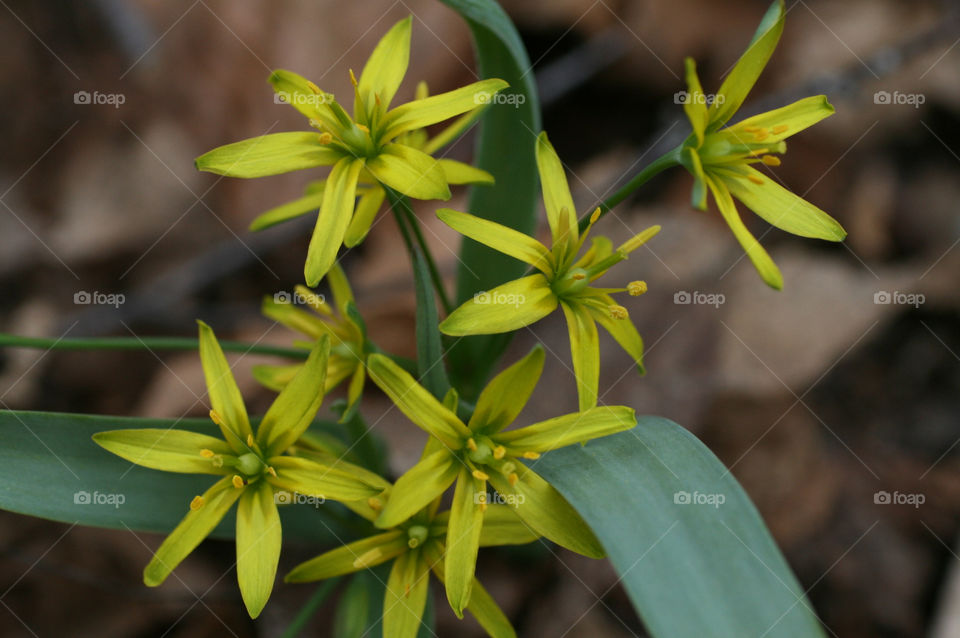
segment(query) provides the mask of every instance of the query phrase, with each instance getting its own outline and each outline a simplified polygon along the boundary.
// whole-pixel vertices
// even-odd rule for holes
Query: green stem
[[[294,619],[281,636],[281,638],[296,638],[304,628],[307,623],[326,599],[333,591],[339,581],[339,578],[332,578],[327,580],[320,585],[315,592],[307,602],[300,610]]]
[[[652,162],[643,169],[626,184],[611,196],[599,204],[601,211],[601,217],[607,213],[615,206],[623,201],[641,186],[661,172],[673,166],[680,164],[679,148],[670,151]],[[586,215],[579,222],[579,229],[582,233],[589,224],[590,215]]]
[[[198,350],[198,339],[192,338],[170,337],[113,337],[49,338],[27,337],[0,333],[0,347],[14,347],[53,350],[136,350],[140,349],[159,350]],[[295,359],[307,359],[309,351],[299,349],[232,341],[220,341],[221,348],[226,351],[277,356]]]
[[[438,268],[420,227],[420,223],[410,206],[407,198],[390,189],[386,189],[389,201],[403,235],[405,243],[412,260],[414,259],[413,241],[410,234],[411,232],[424,257],[429,271],[431,280],[446,314],[450,314],[455,309],[447,294]]]

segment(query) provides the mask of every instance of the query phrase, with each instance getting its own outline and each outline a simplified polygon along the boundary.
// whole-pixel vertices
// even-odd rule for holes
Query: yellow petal
[[[458,232],[474,240],[526,263],[549,275],[553,272],[551,252],[534,238],[509,227],[475,216],[443,207],[436,212],[439,219]]]
[[[246,408],[230,367],[212,329],[202,321],[198,321],[199,329],[199,344],[200,356],[212,409],[220,416],[221,420],[218,424],[226,439],[233,449],[239,452],[247,452],[243,443],[252,433]]]
[[[577,301],[562,301],[561,306],[567,321],[574,372],[576,379],[580,411],[589,409],[597,405],[599,381],[599,343],[596,325],[588,310]]]
[[[554,244],[575,244],[578,240],[578,229],[576,212],[562,163],[544,131],[537,138],[536,157],[547,216]]]
[[[493,289],[475,294],[473,299],[468,300],[447,317],[439,326],[442,333],[454,336],[481,334],[494,334],[513,331],[536,322],[551,313],[559,303],[546,278],[540,273],[505,283]]]
[[[384,122],[386,129],[382,139],[390,140],[407,131],[423,128],[472,110],[489,102],[493,95],[509,85],[505,81],[498,79],[485,79],[452,91],[409,102],[399,106],[387,113]]]
[[[353,214],[357,182],[364,163],[363,159],[343,158],[333,168],[328,178],[320,213],[310,243],[304,272],[307,285],[315,287],[333,265]]]
[[[257,618],[268,600],[273,588],[281,549],[281,522],[274,499],[273,491],[266,482],[261,482],[244,490],[238,506],[236,528],[237,575],[241,594],[250,617]]]

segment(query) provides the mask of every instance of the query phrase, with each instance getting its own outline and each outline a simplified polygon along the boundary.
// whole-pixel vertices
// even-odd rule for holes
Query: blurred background
[[[636,376],[626,355],[602,336],[604,402],[669,417],[692,430],[731,468],[756,503],[833,637],[960,637],[960,427],[960,211],[960,13],[953,2],[791,0],[781,45],[742,112],[748,114],[826,92],[838,113],[793,139],[778,175],[788,187],[838,218],[851,234],[842,246],[803,240],[771,228],[741,207],[743,217],[783,270],[786,289],[778,293],[765,288],[716,211],[700,213],[689,208],[690,177],[679,168],[660,176],[600,224],[616,241],[655,223],[664,231],[615,272],[624,280],[645,279],[651,292],[627,304],[648,348],[646,377]],[[297,196],[322,170],[244,181],[197,173],[192,158],[218,145],[264,133],[304,128],[299,113],[274,101],[266,79],[273,67],[296,70],[335,94],[350,94],[348,68],[359,70],[376,41],[397,19],[414,14],[411,68],[398,98],[408,99],[421,78],[437,93],[475,80],[469,32],[455,13],[436,1],[250,0],[35,2],[4,0],[0,12],[0,83],[5,115],[0,121],[0,331],[33,336],[194,335],[198,316],[215,326],[220,337],[285,345],[293,334],[259,316],[259,299],[299,283],[312,217],[253,235],[245,228],[258,213]],[[510,0],[503,2],[528,47],[543,102],[544,125],[565,164],[581,214],[686,135],[687,125],[678,102],[684,55],[696,57],[706,92],[714,90],[746,45],[768,4],[765,0]],[[259,623],[246,618],[232,573],[233,545],[209,541],[177,571],[203,602],[177,581],[150,591],[139,580],[150,551],[126,531],[86,529],[0,512],[0,636],[277,636],[313,589],[280,585]],[[193,353],[83,353],[7,350],[0,352],[0,407],[175,418],[190,411],[203,380]],[[524,636],[645,636],[644,630],[609,565],[565,553],[482,551],[478,574]],[[374,340],[387,350],[412,357],[414,300],[408,261],[392,218],[383,213],[366,242],[343,259]],[[386,398],[371,391],[362,410],[393,448],[392,469],[400,473],[418,456],[424,435],[387,406]],[[572,373],[554,360],[521,420],[527,422],[577,409]],[[558,314],[513,341],[509,361],[541,339],[559,361],[569,364],[565,324]],[[458,237],[435,220],[429,204],[418,210],[451,284]],[[268,360],[248,355],[238,365],[238,381],[256,413],[272,396],[253,381],[248,366]],[[436,589],[439,636],[480,635],[472,621],[457,622]],[[81,292],[124,295],[117,306],[74,303]],[[320,610],[309,635],[325,636],[335,599]],[[887,504],[878,492],[923,496],[923,505]],[[281,573],[316,551],[295,547],[282,558]],[[470,135],[450,149],[449,157],[470,160]],[[452,208],[466,207],[466,191],[456,188]]]

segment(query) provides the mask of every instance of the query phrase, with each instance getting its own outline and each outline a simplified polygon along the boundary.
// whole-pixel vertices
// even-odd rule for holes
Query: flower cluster
[[[280,491],[336,501],[357,515],[368,532],[295,567],[284,578],[293,583],[318,581],[392,562],[384,599],[383,634],[391,638],[415,637],[426,605],[430,572],[444,584],[448,603],[458,617],[469,611],[492,637],[516,636],[508,619],[475,577],[480,547],[529,543],[542,538],[585,556],[601,558],[605,550],[578,512],[535,470],[542,453],[628,430],[638,423],[633,408],[600,404],[598,323],[625,350],[642,373],[643,342],[626,308],[613,295],[637,297],[648,290],[644,280],[604,288],[599,280],[660,231],[650,226],[618,245],[591,232],[608,206],[579,217],[560,158],[544,132],[535,137],[535,152],[551,244],[478,216],[441,207],[437,217],[458,233],[529,265],[529,273],[470,299],[433,327],[450,336],[514,332],[561,309],[567,322],[579,410],[532,424],[514,425],[540,379],[546,355],[539,346],[492,378],[473,404],[460,400],[456,388],[436,397],[395,357],[377,347],[368,335],[345,274],[336,261],[341,244],[351,248],[363,240],[386,197],[447,200],[451,184],[493,184],[493,176],[467,164],[430,156],[465,130],[490,100],[477,100],[507,87],[503,80],[489,79],[432,97],[421,82],[413,102],[389,108],[408,67],[411,19],[397,23],[378,44],[354,86],[353,115],[310,81],[288,71],[275,71],[269,79],[276,92],[309,119],[313,131],[272,134],[217,148],[197,159],[198,168],[236,177],[256,177],[331,165],[327,179],[313,182],[301,198],[264,213],[252,225],[257,230],[318,209],[319,214],[305,264],[305,283],[313,288],[326,278],[334,303],[300,285],[296,291],[307,307],[269,297],[263,301],[263,315],[300,333],[305,362],[282,366],[255,366],[253,375],[278,395],[261,420],[251,421],[231,370],[212,330],[201,322],[199,345],[213,421],[223,438],[188,430],[115,430],[95,435],[98,445],[138,465],[165,471],[215,475],[219,480],[190,502],[186,514],[143,571],[146,585],[159,585],[236,505],[237,578],[250,617],[259,615],[273,590],[281,548]],[[689,137],[661,163],[686,167],[694,175],[693,205],[706,209],[708,192],[767,284],[779,288],[783,282],[777,267],[739,219],[734,196],[772,224],[797,235],[840,241],[845,233],[834,220],[756,168],[778,166],[788,137],[834,112],[824,97],[815,97],[727,126],[768,60],[783,28],[784,6],[778,0],[709,107],[691,61],[687,61]],[[419,461],[392,481],[309,432],[326,395],[349,379],[341,424],[356,419],[369,378],[407,418],[429,435]],[[425,127],[458,116],[457,121],[431,139]]]

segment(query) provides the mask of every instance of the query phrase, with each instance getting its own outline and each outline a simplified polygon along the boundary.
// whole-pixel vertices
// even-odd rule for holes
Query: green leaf
[[[416,336],[418,381],[437,398],[442,399],[450,388],[443,359],[444,352],[442,340],[438,327],[439,319],[434,293],[427,265],[420,250],[414,250],[414,275],[416,298]]]
[[[516,97],[515,104],[492,104],[482,116],[473,165],[492,174],[496,185],[472,188],[467,211],[531,235],[535,229],[535,216],[539,201],[536,161],[534,156],[536,133],[541,130],[540,110],[530,61],[519,34],[507,15],[494,0],[441,0],[464,18],[470,27],[475,45],[480,78],[502,78],[511,86],[503,93]],[[469,239],[464,239],[461,247],[457,289],[458,303],[463,303],[475,294],[521,276],[526,267],[514,259]],[[452,379],[466,401],[474,401],[498,358],[510,340],[510,335],[483,335],[461,339],[450,353]]]
[[[734,638],[757,636],[823,638],[824,634],[802,590],[759,515],[741,486],[709,449],[682,427],[664,418],[644,416],[634,430],[590,442],[585,446],[572,446],[546,454],[533,467],[553,484],[588,522],[605,549],[651,634],[656,637],[695,636]]]
[[[0,410],[0,509],[53,520],[91,526],[166,533],[171,531],[188,512],[190,499],[205,492],[216,480],[209,475],[175,474],[137,466],[101,448],[91,438],[98,432],[130,428],[176,428],[220,438],[219,430],[209,419],[154,419]],[[335,522],[332,514],[309,506],[286,506],[280,508],[285,538],[330,544],[337,542],[335,536],[347,537],[343,526]],[[229,539],[235,534],[234,508],[214,530],[211,537]]]

